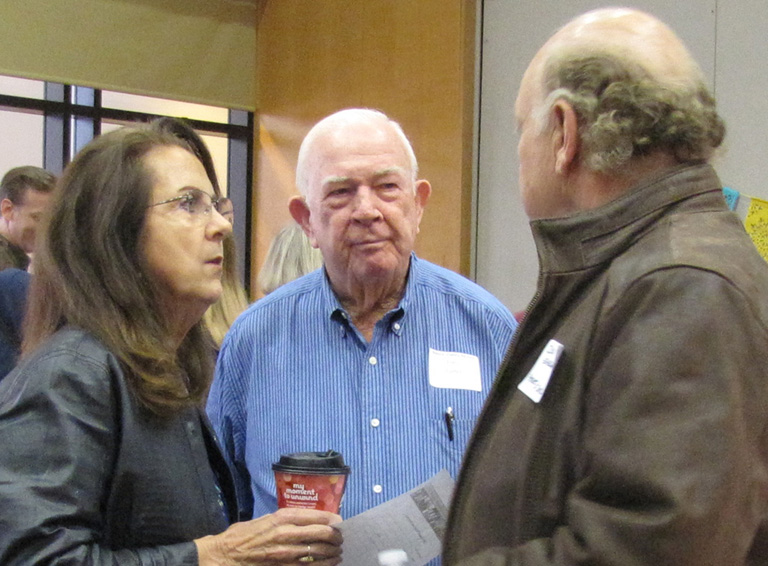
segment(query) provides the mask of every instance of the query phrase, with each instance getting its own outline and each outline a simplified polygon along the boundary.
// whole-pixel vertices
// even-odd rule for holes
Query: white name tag
[[[548,385],[550,378],[563,350],[564,346],[552,338],[544,348],[536,362],[530,371],[518,386],[518,389],[528,396],[532,400],[536,403],[540,402]]]
[[[480,364],[477,356],[458,352],[448,352],[429,349],[429,382],[433,387],[442,388],[462,389],[478,391],[482,391]]]

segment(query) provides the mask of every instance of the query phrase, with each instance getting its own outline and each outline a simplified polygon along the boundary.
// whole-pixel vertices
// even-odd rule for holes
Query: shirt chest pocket
[[[460,389],[445,389],[431,387],[429,398],[429,408],[424,420],[424,424],[433,440],[446,446],[446,449],[463,452],[469,439],[484,402],[485,394],[479,392]]]

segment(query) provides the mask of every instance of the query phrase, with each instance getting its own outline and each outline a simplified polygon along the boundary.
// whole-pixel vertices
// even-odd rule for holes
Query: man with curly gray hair
[[[446,566],[515,565],[728,566],[768,564],[768,363],[768,264],[760,257],[737,216],[727,210],[719,179],[708,161],[724,138],[724,126],[695,62],[677,36],[654,16],[634,10],[613,8],[584,13],[564,26],[537,53],[523,77],[515,109],[519,132],[520,188],[541,261],[537,293],[506,356],[466,453],[444,540],[443,562]]]

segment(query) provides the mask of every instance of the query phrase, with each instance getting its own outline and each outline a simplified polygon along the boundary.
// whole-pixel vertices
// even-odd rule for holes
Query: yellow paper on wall
[[[768,261],[768,202],[752,197],[747,215],[744,222],[746,230],[752,239],[762,257]]]

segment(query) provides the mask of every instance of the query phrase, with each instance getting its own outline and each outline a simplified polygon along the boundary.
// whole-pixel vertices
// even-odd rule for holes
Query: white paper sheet
[[[454,482],[447,471],[443,470],[428,481],[407,493],[344,521],[338,525],[344,537],[342,564],[348,566],[379,566],[378,553],[385,550],[402,549],[408,554],[408,566],[422,566],[439,555],[447,521],[450,498],[453,492]]]

